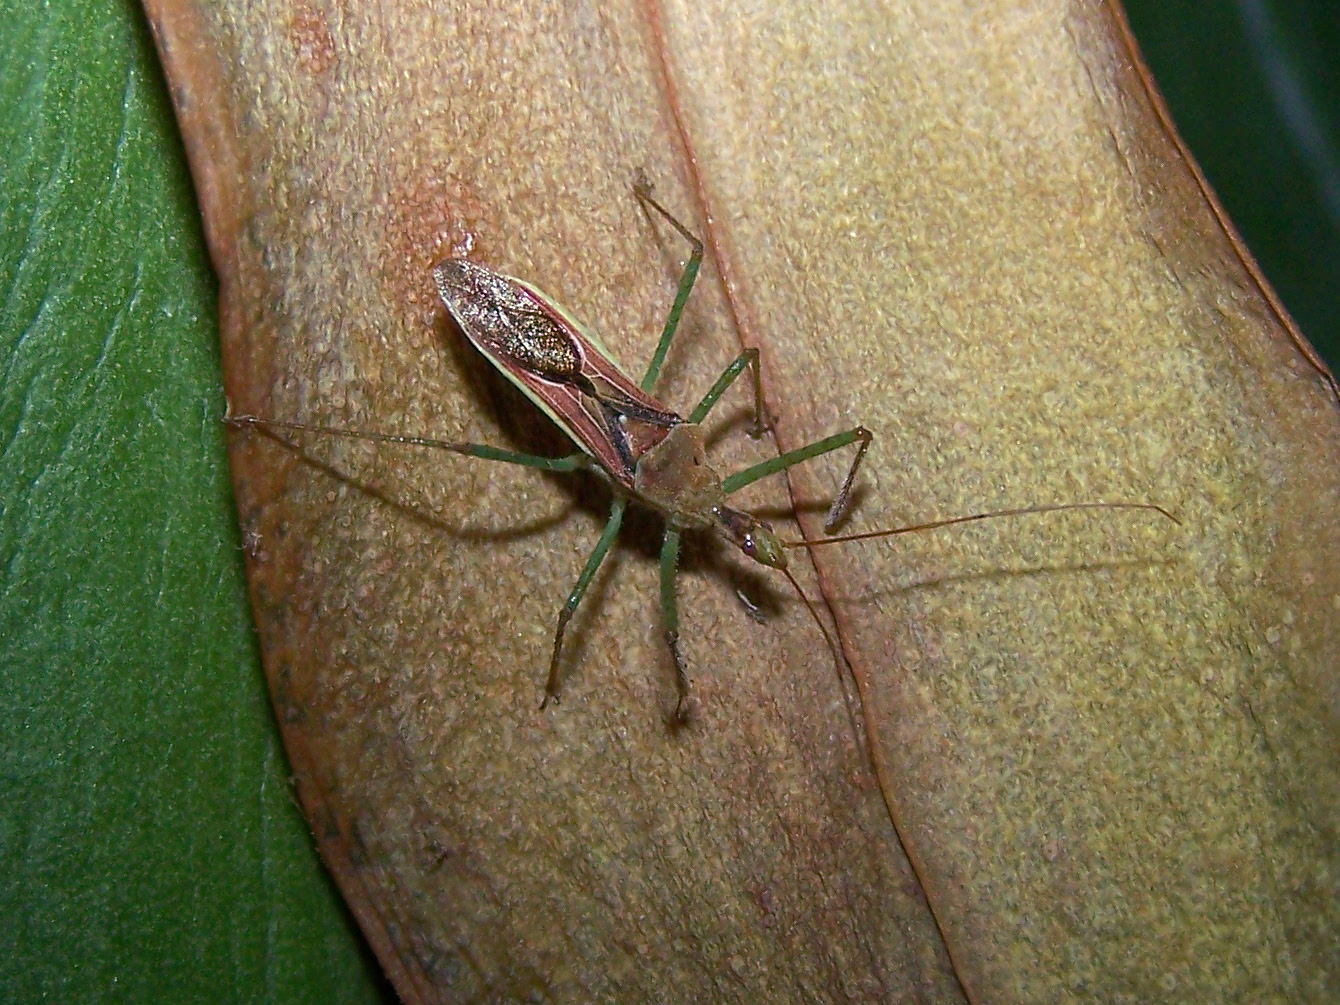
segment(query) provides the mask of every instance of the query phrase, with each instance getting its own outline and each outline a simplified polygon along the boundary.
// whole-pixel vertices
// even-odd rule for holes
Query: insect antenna
[[[1156,504],[1123,502],[1089,502],[1080,503],[1043,505],[993,511],[931,521],[901,527],[807,540],[781,542],[784,548],[812,548],[825,545],[873,539],[996,518],[1084,509],[1121,509],[1154,511],[1176,524],[1181,525],[1181,521],[1165,508]]]
[[[782,573],[806,607],[825,640],[833,656],[836,670],[840,679],[842,678],[842,670],[844,666],[849,666],[837,642],[820,617],[816,608],[788,568],[783,567],[778,570]]]

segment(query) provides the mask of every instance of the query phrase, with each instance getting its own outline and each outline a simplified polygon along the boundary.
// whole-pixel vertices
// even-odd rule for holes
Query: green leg
[[[561,457],[546,457],[517,452],[482,444],[361,431],[258,418],[250,415],[234,416],[228,415],[223,421],[232,426],[300,431],[382,442],[431,447],[475,457],[549,471],[568,472],[588,467],[591,459],[581,452]]]
[[[830,532],[838,523],[847,507],[857,471],[873,437],[867,429],[858,426],[851,430],[824,438],[747,468],[724,479],[722,485],[724,492],[730,494],[762,478],[779,472],[798,464],[854,443],[859,443],[856,455],[825,521],[825,531]]]
[[[679,647],[678,614],[676,590],[676,581],[681,538],[678,530],[667,528],[664,536],[660,564],[660,599],[664,636],[672,657],[675,671],[678,697],[675,713],[676,721],[683,722],[686,718],[685,704],[689,691],[689,679]]]
[[[754,422],[749,434],[756,439],[768,428],[765,417],[757,348],[750,348],[743,351],[726,369],[691,413],[688,420],[692,423],[701,423],[720,398],[747,366],[751,372],[754,395]]]
[[[607,522],[577,581],[559,614],[555,635],[553,651],[541,709],[545,708],[551,700],[557,702],[559,698],[559,666],[563,640],[567,626],[618,533],[627,503],[626,498],[620,497],[613,502]]]
[[[703,256],[703,243],[652,197],[650,184],[642,177],[634,183],[634,193],[644,206],[654,209],[676,229],[691,245],[691,253],[680,279],[675,299],[666,321],[656,349],[640,384],[643,391],[650,391],[657,380],[674,335],[677,329],[684,309],[697,277]]]
[[[703,256],[703,243],[652,197],[650,183],[640,178],[634,185],[635,194],[645,207],[652,208],[671,224],[689,243],[692,250],[680,279],[675,298],[656,349],[640,385],[644,391],[650,391],[657,379],[697,277]],[[755,415],[751,435],[757,439],[766,428],[757,349],[751,348],[744,351],[726,370],[690,416],[689,422],[699,423],[746,366],[751,367],[755,404]]]

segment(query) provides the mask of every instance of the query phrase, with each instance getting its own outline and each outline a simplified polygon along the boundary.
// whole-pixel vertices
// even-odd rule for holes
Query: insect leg
[[[241,427],[308,432],[359,439],[436,448],[485,459],[551,471],[568,472],[589,467],[590,457],[580,452],[561,457],[548,457],[517,452],[483,444],[354,430],[267,419],[246,415],[235,416],[226,415],[223,420],[226,424]]]
[[[678,530],[668,527],[664,535],[660,564],[660,600],[665,641],[670,651],[675,669],[678,698],[675,711],[675,719],[683,723],[686,718],[685,704],[689,690],[689,679],[679,646],[678,617],[676,582],[681,538]]]
[[[618,533],[627,503],[624,497],[614,499],[607,522],[576,583],[559,613],[552,656],[541,710],[552,700],[557,702],[559,697],[559,666],[564,636],[568,624]]]
[[[759,366],[758,348],[748,348],[741,353],[725,370],[689,416],[688,421],[692,423],[701,423],[726,390],[747,366],[751,372],[754,395],[754,421],[749,434],[756,439],[769,427],[765,415]]]
[[[696,280],[703,256],[703,243],[651,196],[651,184],[643,177],[638,177],[633,186],[634,193],[645,209],[649,207],[655,210],[673,226],[691,245],[691,253],[680,278],[675,298],[655,351],[640,384],[641,390],[650,391],[656,382],[690,294]]]
[[[847,507],[857,471],[873,437],[872,432],[859,426],[851,430],[833,435],[761,462],[725,478],[722,483],[723,491],[730,494],[762,478],[853,443],[859,443],[856,454],[825,521],[825,531],[829,533],[839,521]]]

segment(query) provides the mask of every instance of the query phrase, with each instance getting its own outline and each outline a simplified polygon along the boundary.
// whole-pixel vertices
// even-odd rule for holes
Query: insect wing
[[[641,454],[664,438],[670,428],[683,420],[638,387],[610,356],[602,343],[537,287],[461,259],[447,259],[434,266],[433,273],[441,299],[463,332],[488,359],[579,446],[627,488],[633,489],[634,465]]]

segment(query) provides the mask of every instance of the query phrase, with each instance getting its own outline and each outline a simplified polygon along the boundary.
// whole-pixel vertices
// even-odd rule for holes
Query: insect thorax
[[[719,477],[707,462],[702,430],[699,425],[685,422],[674,426],[661,441],[641,455],[637,463],[634,482],[634,490],[652,506],[672,514],[678,524],[688,526],[705,526],[714,523],[714,511],[724,503],[724,496]]]

